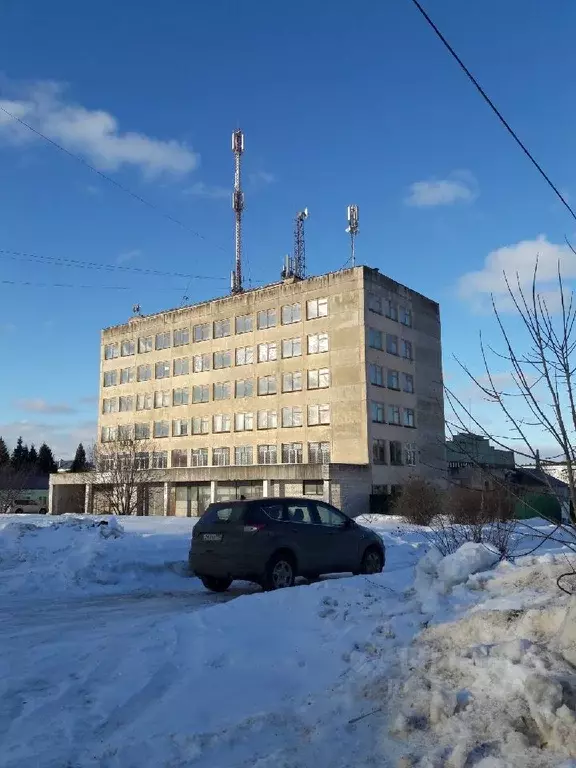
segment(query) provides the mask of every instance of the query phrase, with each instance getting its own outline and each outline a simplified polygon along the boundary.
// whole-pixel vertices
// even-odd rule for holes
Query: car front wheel
[[[263,582],[264,589],[268,591],[294,586],[296,573],[294,563],[291,557],[285,553],[281,553],[272,557],[267,566]]]
[[[220,578],[209,576],[200,577],[203,584],[208,590],[215,592],[223,592],[227,590],[232,583],[232,579],[226,578]]]
[[[369,575],[379,573],[383,570],[384,560],[382,552],[375,547],[367,550],[364,554],[361,564],[360,573],[364,575]]]

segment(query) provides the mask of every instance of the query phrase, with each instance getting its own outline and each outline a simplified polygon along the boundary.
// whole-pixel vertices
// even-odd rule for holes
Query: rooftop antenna
[[[134,315],[139,316],[141,315],[141,308],[140,304],[134,304],[132,308],[132,311]]]
[[[303,210],[298,212],[295,218],[294,241],[294,247],[293,268],[294,276],[299,279],[304,279],[306,273],[305,252],[304,223],[309,215],[307,207]]]
[[[350,234],[351,244],[351,255],[350,260],[353,268],[356,264],[355,255],[355,238],[359,231],[359,209],[357,205],[350,205],[347,209],[347,213],[348,227],[345,231]]]
[[[241,264],[242,256],[242,212],[244,208],[244,196],[241,187],[241,156],[244,150],[244,136],[241,130],[235,130],[232,135],[232,148],[235,158],[235,168],[234,189],[232,199],[232,206],[235,213],[235,268],[231,276],[231,291],[235,294],[243,291],[242,278],[242,268]]]

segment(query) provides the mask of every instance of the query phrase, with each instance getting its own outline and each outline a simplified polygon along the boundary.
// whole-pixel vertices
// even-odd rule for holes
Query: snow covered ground
[[[469,545],[444,560],[428,551],[421,534],[392,519],[372,523],[387,545],[387,569],[379,576],[324,579],[318,583],[266,594],[251,585],[237,584],[225,595],[211,595],[185,571],[193,519],[138,518],[122,520],[118,527],[94,525],[94,519],[0,517],[0,767],[5,768],[128,768],[193,766],[199,768],[298,768],[302,766],[424,768],[576,768],[576,609],[566,618],[570,599],[556,588],[555,577],[566,568],[566,555],[559,543],[548,543],[537,552],[510,563],[495,564],[496,556],[482,545]],[[520,541],[519,551],[530,549],[530,541]]]

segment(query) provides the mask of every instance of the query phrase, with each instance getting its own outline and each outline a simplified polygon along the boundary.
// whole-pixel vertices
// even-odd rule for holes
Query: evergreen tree
[[[46,474],[55,473],[57,470],[57,465],[54,459],[52,451],[46,443],[43,443],[40,447],[38,453],[38,459],[37,463],[38,471],[42,474]]]
[[[29,463],[29,449],[26,443],[23,445],[22,456],[22,467],[28,467]]]
[[[80,443],[77,448],[75,456],[70,469],[70,472],[82,472],[86,470],[86,453],[82,443]]]
[[[11,457],[11,464],[13,469],[18,470],[23,468],[28,451],[27,447],[23,446],[23,441],[21,435],[17,440],[17,444],[13,450]]]
[[[0,435],[0,467],[4,466],[10,463],[10,456],[4,439]]]
[[[38,454],[34,444],[31,444],[30,448],[28,452],[28,464],[30,468],[35,469],[38,461]]]

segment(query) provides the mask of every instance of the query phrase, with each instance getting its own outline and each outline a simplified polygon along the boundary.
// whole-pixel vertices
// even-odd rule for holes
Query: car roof
[[[212,504],[224,505],[222,504],[231,505],[236,505],[252,503],[256,503],[271,502],[275,503],[284,502],[292,502],[303,503],[311,501],[319,501],[326,503],[321,498],[317,500],[305,497],[285,496],[281,497],[269,497],[246,499],[238,499],[226,501],[212,502]]]

